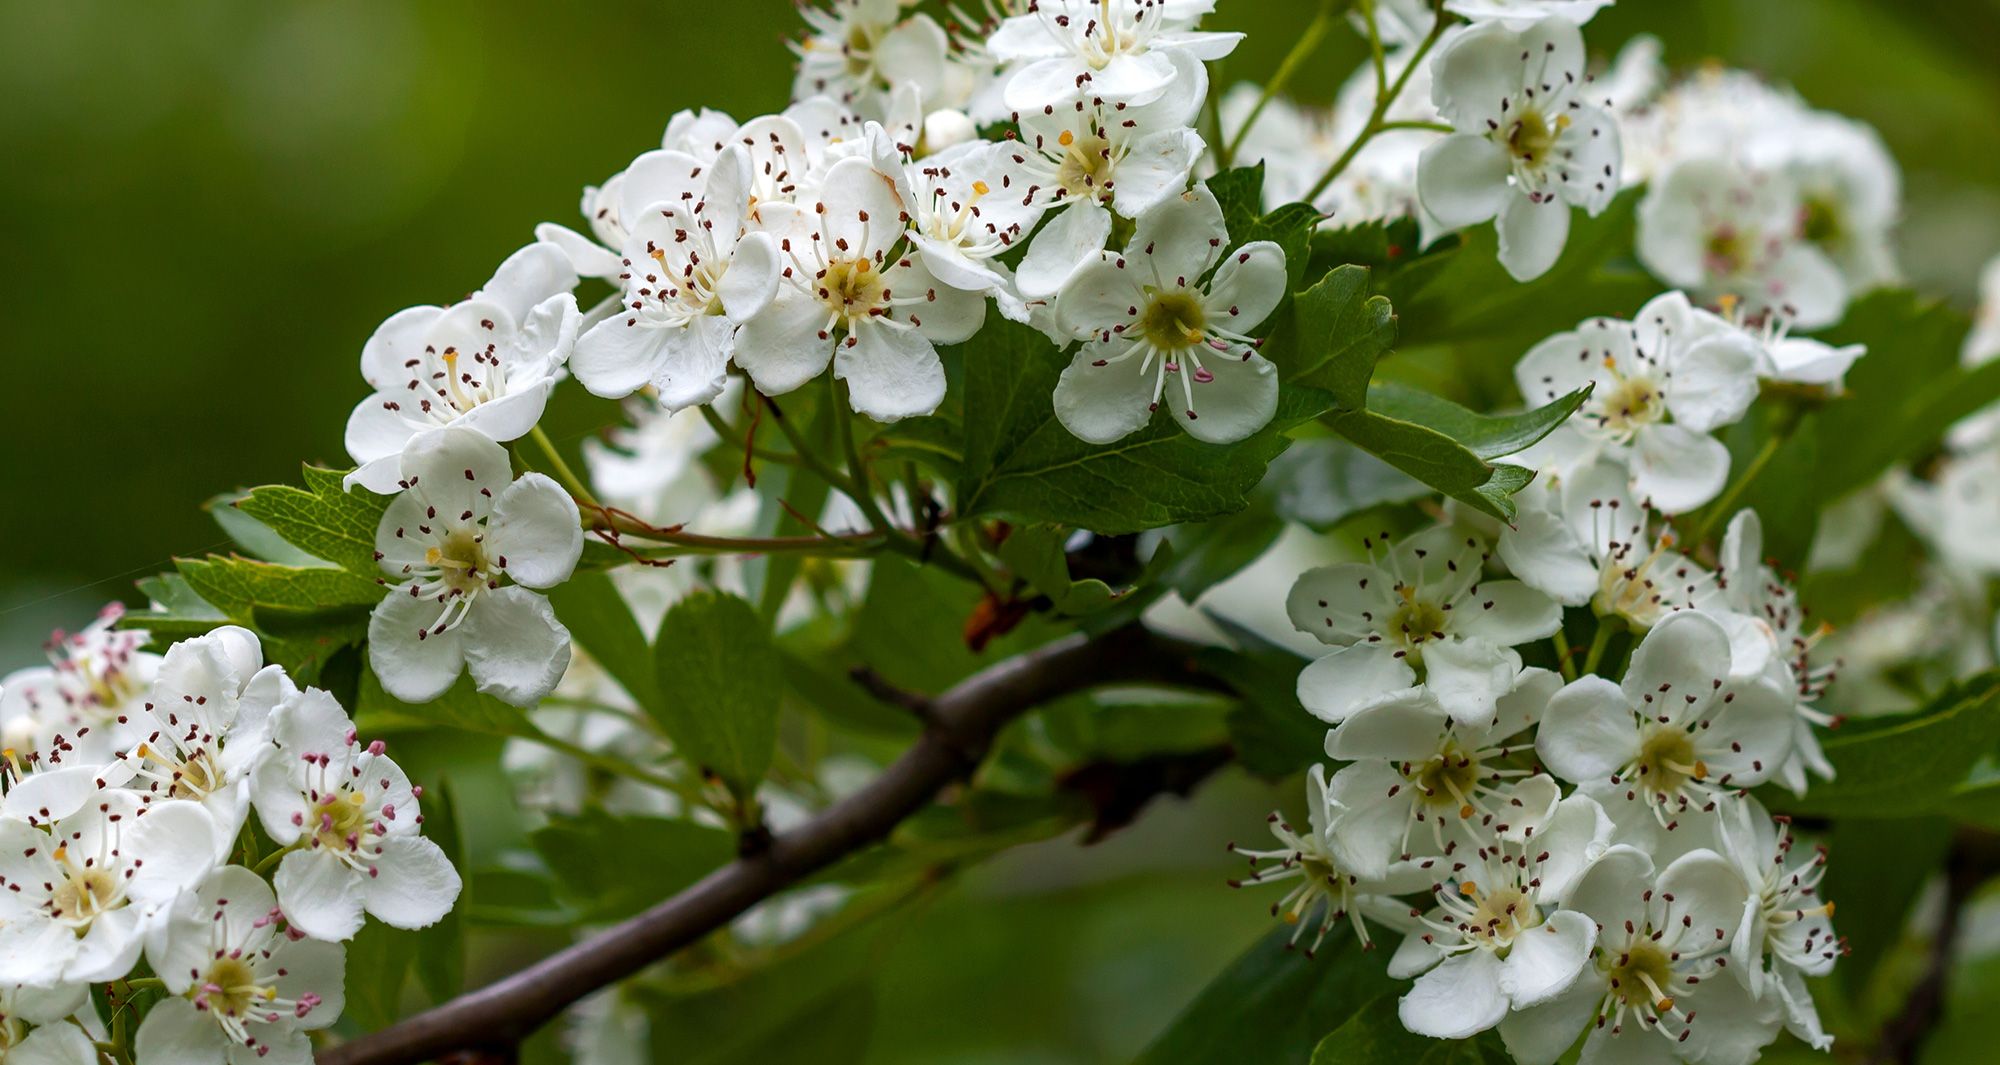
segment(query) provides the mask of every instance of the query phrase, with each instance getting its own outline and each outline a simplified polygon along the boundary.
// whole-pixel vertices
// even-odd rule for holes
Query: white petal
[[[579,509],[567,492],[546,476],[528,472],[506,487],[496,499],[487,528],[487,548],[503,571],[516,583],[532,588],[546,588],[567,580],[579,560],[583,543]]]
[[[1257,241],[1243,246],[1229,255],[1216,272],[1202,304],[1212,321],[1224,324],[1233,332],[1248,333],[1264,322],[1287,294],[1288,278],[1285,254],[1278,245],[1269,241]]]
[[[743,324],[737,336],[735,363],[751,377],[759,390],[770,396],[792,391],[824,370],[832,355],[833,339],[822,334],[830,314],[825,305],[789,285],[781,287],[776,298],[762,313]]]
[[[1157,369],[1140,372],[1140,359],[1132,358],[1102,366],[1093,365],[1106,355],[1106,346],[1087,343],[1075,353],[1070,364],[1064,369],[1053,392],[1053,409],[1059,421],[1072,435],[1092,444],[1109,444],[1145,427],[1153,417],[1152,396]]]
[[[1539,1005],[1549,1001],[1573,986],[1587,964],[1596,941],[1596,927],[1591,918],[1572,909],[1552,914],[1544,924],[1516,936],[1500,975],[1501,989],[1516,1009]]]
[[[1177,372],[1170,372],[1161,399],[1191,436],[1211,444],[1228,444],[1243,440],[1268,425],[1275,413],[1279,396],[1279,380],[1276,367],[1258,354],[1243,358],[1211,351],[1202,364],[1210,378],[1204,381],[1183,363]],[[1186,385],[1179,378],[1185,374],[1192,383],[1193,408],[1186,407]]]
[[[1648,633],[1633,652],[1622,685],[1627,704],[1634,708],[1648,707],[1650,714],[1670,710],[1677,715],[1693,715],[1713,697],[1713,681],[1729,676],[1731,659],[1728,635],[1716,621],[1696,611],[1678,611],[1661,620]],[[1697,701],[1685,704],[1685,697],[1692,695]]]
[[[1138,218],[1128,251],[1137,250],[1138,255],[1127,255],[1136,262],[1139,255],[1149,260],[1153,276],[1167,287],[1189,288],[1218,261],[1229,238],[1219,202],[1204,183],[1160,203]]]
[[[1370,613],[1387,618],[1398,606],[1393,592],[1394,578],[1369,563],[1342,563],[1313,569],[1300,576],[1287,595],[1286,610],[1295,628],[1328,644],[1343,646],[1365,638],[1376,631],[1376,624],[1364,619]]]
[[[370,665],[387,693],[406,703],[420,704],[435,699],[451,687],[464,666],[462,626],[455,626],[441,633],[429,631],[438,621],[444,609],[434,600],[417,598],[398,588],[371,612],[368,646]]]
[[[524,322],[532,308],[555,294],[569,292],[576,288],[579,280],[567,254],[555,243],[538,242],[519,249],[503,262],[489,282],[474,294],[473,298],[492,302],[503,308],[514,322]]]
[[[1593,674],[1572,682],[1551,698],[1536,736],[1536,753],[1552,772],[1573,783],[1606,778],[1617,772],[1640,752],[1640,737],[1629,702],[1617,685]]]
[[[1566,902],[1566,908],[1586,914],[1603,930],[1622,929],[1630,921],[1636,929],[1646,918],[1646,899],[1652,888],[1653,863],[1643,850],[1620,843],[1609,848],[1579,877]]]
[[[1191,128],[1163,129],[1140,138],[1117,164],[1113,200],[1117,212],[1129,218],[1135,218],[1185,190],[1194,164],[1206,147],[1202,137]]]
[[[671,327],[648,325],[634,313],[618,313],[591,327],[579,340],[569,364],[578,381],[593,394],[606,398],[621,398],[641,388],[657,376],[670,337],[680,331]]]
[[[1649,425],[1636,434],[1631,462],[1633,491],[1661,512],[1672,515],[1690,511],[1716,498],[1728,480],[1730,453],[1720,441],[1674,424]]]
[[[1505,148],[1476,133],[1462,133],[1450,135],[1426,147],[1418,159],[1417,190],[1426,210],[1443,225],[1455,229],[1479,223],[1495,217],[1509,200],[1511,160]]]
[[[363,399],[350,414],[344,429],[344,445],[350,456],[359,464],[366,464],[389,457],[400,456],[403,446],[418,429],[421,423],[414,423],[391,405],[399,402],[394,395],[378,392]],[[392,479],[391,490],[397,465],[392,462],[388,466]]]
[[[545,410],[548,398],[556,383],[555,377],[548,377],[538,381],[513,387],[507,394],[480,405],[454,420],[453,424],[482,434],[498,442],[507,442],[520,438],[533,429]]]
[[[1378,759],[1394,762],[1421,762],[1436,755],[1451,719],[1425,688],[1410,688],[1410,697],[1387,700],[1352,714],[1328,735],[1326,750],[1329,757],[1345,760]]]
[[[1704,728],[1695,738],[1695,749],[1711,773],[1732,786],[1751,787],[1769,779],[1790,758],[1797,718],[1794,692],[1765,680],[1732,683],[1725,691],[1729,698],[1710,715]]]
[[[363,925],[363,892],[360,880],[363,875],[323,848],[289,852],[280,863],[273,880],[279,905],[290,924],[313,938],[331,941],[342,941],[352,937]]]
[[[1399,1000],[1398,1015],[1405,1027],[1416,1034],[1444,1039],[1464,1039],[1495,1026],[1507,1013],[1510,1004],[1501,989],[1502,963],[1488,950],[1476,949],[1450,958],[1417,979],[1409,992]]]
[[[1739,421],[1757,395],[1757,372],[1760,350],[1755,340],[1738,329],[1697,339],[1673,361],[1671,386],[1665,399],[1676,423],[1696,432],[1707,432]]]
[[[1586,976],[1565,992],[1546,1003],[1514,1011],[1499,1023],[1499,1030],[1509,1054],[1521,1065],[1553,1065],[1576,1041],[1590,1022],[1605,990],[1603,982]]]
[[[553,691],[568,666],[571,655],[571,638],[544,597],[521,587],[506,587],[481,594],[463,623],[465,664],[479,690],[516,706],[529,707]]]
[[[504,447],[487,436],[462,428],[446,427],[414,436],[404,449],[401,466],[402,480],[441,515],[456,516],[469,511],[475,518],[487,515],[492,498],[481,490],[496,491],[512,480],[511,464]]]
[[[848,383],[850,403],[855,411],[883,422],[932,413],[944,397],[946,382],[942,365],[930,340],[916,329],[891,323],[867,322],[856,324],[853,333],[835,348],[834,374]]]
[[[375,860],[374,875],[361,884],[368,913],[392,927],[413,929],[431,926],[448,912],[461,891],[460,877],[440,848],[430,840],[414,835],[396,835],[382,841],[383,853]]]
[[[1552,198],[1537,204],[1516,189],[1499,213],[1496,224],[1499,246],[1498,259],[1516,281],[1531,281],[1545,274],[1559,259],[1565,246],[1570,226],[1570,208],[1560,200]]]
[[[1111,212],[1091,201],[1076,201],[1057,211],[1032,238],[1016,273],[1016,285],[1023,296],[1032,299],[1043,299],[1054,296],[1065,288],[1072,275],[1087,263],[1095,260],[1109,239],[1113,220]]]
[[[566,227],[551,223],[541,223],[533,230],[538,241],[554,244],[567,256],[573,269],[581,275],[608,280],[616,278],[622,270],[622,261],[616,253]]]
[[[91,1039],[81,1028],[68,1024],[53,1024],[40,1027],[31,1032],[7,1054],[8,1065],[95,1065],[99,1058]]]
[[[272,960],[281,970],[277,985],[280,996],[296,1000],[306,993],[317,995],[320,1000],[303,1018],[295,1018],[296,1026],[302,1029],[324,1028],[335,1022],[344,1008],[345,951],[341,944],[311,939],[292,940],[285,939],[272,948]]]
[[[1520,656],[1512,650],[1478,638],[1463,638],[1430,642],[1424,649],[1425,684],[1455,720],[1471,725],[1482,725],[1494,716],[1498,699],[1511,691],[1521,668]]]
[[[185,998],[169,997],[155,1004],[147,1013],[136,1033],[134,1046],[137,1060],[145,1065],[217,1065],[225,1060],[231,1044],[216,1023]]]
[[[1454,603],[1451,620],[1452,629],[1460,635],[1485,639],[1502,646],[1515,646],[1551,636],[1561,625],[1561,608],[1553,599],[1519,581],[1484,581]]]
[[[1387,874],[1393,861],[1402,856],[1402,841],[1410,821],[1412,795],[1399,772],[1383,761],[1360,761],[1337,772],[1327,786],[1327,794],[1335,806],[1328,827],[1327,840],[1339,869],[1365,880],[1378,880]]]
[[[1389,648],[1376,644],[1358,644],[1332,652],[1308,665],[1299,675],[1297,693],[1302,705],[1321,720],[1336,724],[1386,694],[1410,687],[1415,681],[1415,671]]]

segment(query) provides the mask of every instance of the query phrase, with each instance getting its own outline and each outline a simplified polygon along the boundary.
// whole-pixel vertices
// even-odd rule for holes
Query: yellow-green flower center
[[[1166,351],[1176,351],[1191,348],[1205,341],[1206,314],[1200,302],[1185,290],[1154,292],[1140,319],[1140,333],[1153,347]]]
[[[1621,956],[1605,952],[1600,955],[1599,966],[1609,979],[1612,994],[1627,1006],[1637,1009],[1665,1013],[1673,1008],[1674,1000],[1668,992],[1672,981],[1672,966],[1670,954],[1656,943],[1643,938],[1636,940]]]

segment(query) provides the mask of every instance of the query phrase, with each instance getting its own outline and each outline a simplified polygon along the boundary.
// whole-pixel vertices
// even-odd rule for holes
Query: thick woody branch
[[[1072,693],[1105,684],[1143,682],[1213,688],[1217,683],[1196,672],[1192,647],[1132,627],[1098,638],[1071,637],[994,665],[929,701],[927,728],[914,745],[866,787],[796,829],[774,837],[767,848],[723,866],[689,888],[642,913],[504,979],[364,1037],[319,1052],[318,1065],[411,1065],[455,1054],[502,1055],[583,996],[633,974],[691,944],[795,882],[886,837],[897,824],[930,803],[939,790],[972,770],[1003,726],[1031,708]]]

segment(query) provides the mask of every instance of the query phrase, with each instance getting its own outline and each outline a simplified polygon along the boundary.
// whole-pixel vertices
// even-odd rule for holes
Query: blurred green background
[[[362,391],[356,360],[364,338],[395,309],[464,295],[543,220],[574,222],[579,191],[652,146],[672,110],[708,104],[744,117],[785,104],[790,58],[781,41],[799,26],[791,0],[595,0],[585,3],[447,0],[0,0],[0,231],[11,311],[0,318],[6,380],[0,442],[0,670],[31,661],[51,625],[75,626],[170,558],[223,545],[199,502],[221,490],[292,477],[301,459],[341,464],[341,425]],[[1158,820],[1093,852],[1058,843],[1005,861],[940,893],[897,932],[831,952],[875,971],[873,1062],[1092,1062],[1125,1060],[1267,922],[1259,901],[1226,891],[1220,840],[1256,830],[1273,797],[1232,776]],[[1624,0],[1587,28],[1592,48],[1606,54],[1641,29],[1660,35],[1676,68],[1716,58],[1794,84],[1809,101],[1876,124],[1906,170],[1905,270],[1919,287],[1969,304],[1977,268],[2000,247],[2000,0]],[[1218,83],[1264,76],[1310,18],[1313,0],[1223,0],[1215,25],[1252,31]],[[1297,91],[1323,100],[1363,56],[1360,41],[1338,34]]]

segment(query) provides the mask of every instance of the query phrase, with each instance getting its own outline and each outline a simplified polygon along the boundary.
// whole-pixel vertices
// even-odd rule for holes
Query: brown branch
[[[497,982],[361,1038],[318,1052],[318,1065],[413,1065],[459,1052],[507,1055],[526,1037],[586,994],[637,972],[687,946],[800,879],[886,837],[898,823],[925,807],[942,787],[972,771],[1002,726],[1034,706],[1102,684],[1144,682],[1214,689],[1216,682],[1196,671],[1193,647],[1130,627],[1092,640],[1075,635],[994,665],[930,700],[932,717],[920,739],[868,785],[792,831],[774,837],[767,848],[716,870],[689,888],[642,913]]]

